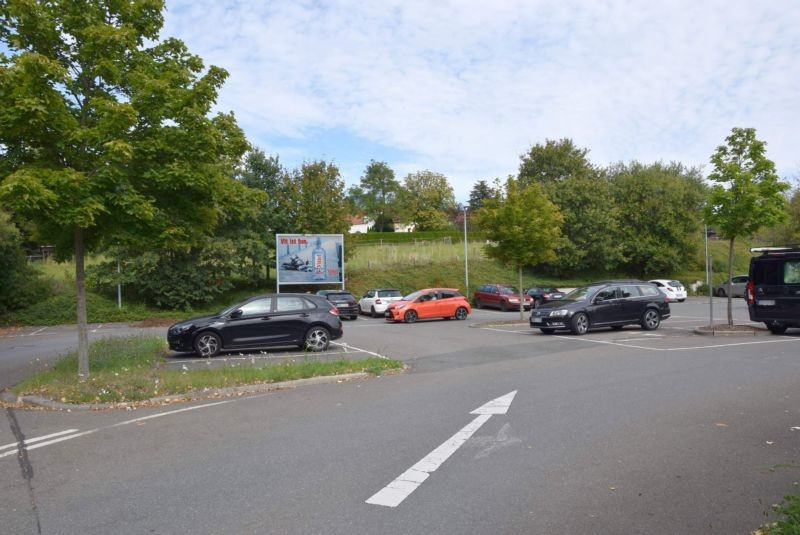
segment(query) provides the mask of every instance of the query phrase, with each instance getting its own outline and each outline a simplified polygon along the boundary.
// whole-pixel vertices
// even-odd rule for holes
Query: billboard
[[[278,288],[282,285],[299,284],[344,284],[344,270],[343,255],[344,239],[342,234],[276,234],[277,282]]]

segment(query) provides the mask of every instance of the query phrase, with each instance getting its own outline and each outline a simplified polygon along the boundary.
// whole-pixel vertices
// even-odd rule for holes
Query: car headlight
[[[509,302],[512,303],[518,303],[519,301],[519,299],[515,299],[511,298],[513,299],[509,299]]]
[[[178,333],[176,334],[181,334],[187,332],[194,326],[191,324],[187,325],[184,325],[177,328],[176,328],[174,332]]]
[[[557,317],[569,315],[568,314],[569,310],[564,309],[562,310],[557,310],[551,311],[549,315],[552,316],[559,316]]]
[[[394,307],[396,308],[394,309],[399,310],[405,307],[407,305],[403,304],[401,304]]]

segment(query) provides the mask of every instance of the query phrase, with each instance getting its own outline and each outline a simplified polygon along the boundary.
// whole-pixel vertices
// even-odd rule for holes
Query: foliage
[[[588,177],[594,175],[594,169],[587,157],[589,150],[576,147],[571,139],[565,138],[557,141],[547,139],[544,145],[540,144],[533,145],[529,151],[520,157],[521,161],[518,176],[520,183],[520,187],[524,187],[533,182],[544,184],[551,182],[559,182],[572,177]]]
[[[12,311],[21,309],[47,297],[50,291],[49,285],[32,266],[27,263],[19,232],[9,216],[0,208],[0,316]]]
[[[167,350],[163,337],[134,336],[125,338],[106,338],[92,343],[90,347],[92,378],[84,382],[75,381],[74,371],[77,355],[72,353],[57,361],[51,369],[37,374],[12,389],[18,395],[40,395],[69,403],[114,403],[146,400],[158,396],[178,396],[210,388],[230,387],[256,383],[268,383],[313,377],[358,372],[377,374],[402,367],[399,361],[374,357],[362,360],[342,360],[331,362],[323,362],[311,359],[305,361],[266,365],[262,367],[246,366],[191,370],[172,370],[156,365],[162,362]]]
[[[679,270],[697,249],[702,232],[701,213],[706,191],[700,171],[694,168],[688,169],[677,163],[664,164],[659,162],[647,165],[636,162],[612,166],[608,172],[612,191],[618,211],[619,222],[617,243],[623,258],[622,271],[643,276],[654,276]]]
[[[452,229],[454,230],[436,231],[391,233],[385,233],[378,236],[374,234],[366,233],[351,234],[352,241],[356,244],[381,242],[384,243],[413,243],[435,241],[463,241],[464,235],[463,230]],[[468,241],[485,240],[484,232],[470,231],[467,234]]]
[[[800,244],[800,188],[795,188],[788,197],[787,204],[787,212],[788,216],[785,222],[766,229],[758,233],[762,245],[779,245]]]
[[[39,239],[54,245],[60,259],[75,257],[79,336],[79,375],[88,375],[86,321],[83,262],[85,252],[106,246],[188,248],[203,241],[225,214],[235,213],[256,202],[242,185],[230,179],[234,168],[248,144],[231,114],[208,117],[227,72],[214,66],[204,70],[202,59],[189,53],[182,41],[167,38],[159,42],[164,4],[162,0],[133,0],[129,2],[93,2],[8,0],[0,5],[0,38],[12,54],[0,56],[0,144],[4,149],[0,195],[9,208],[36,224]]]
[[[444,230],[450,226],[447,216],[447,212],[456,209],[456,204],[453,189],[444,175],[426,170],[408,174],[405,178],[400,196],[405,218],[415,225],[416,230],[423,231],[429,231]]]
[[[726,139],[726,145],[720,145],[710,159],[715,169],[708,177],[713,183],[705,211],[708,222],[724,237],[729,240],[730,246],[728,275],[732,278],[733,250],[736,237],[751,236],[762,227],[770,227],[786,219],[786,200],[782,193],[789,189],[789,184],[780,181],[773,162],[766,157],[766,143],[757,139],[755,128],[733,128],[731,133]],[[728,323],[733,324],[731,298],[728,290]]]
[[[400,188],[400,184],[395,178],[395,172],[384,162],[378,162],[371,160],[360,180],[359,185],[351,187],[349,191],[349,196],[358,212],[367,216],[375,223],[371,230],[378,232],[393,231],[393,223],[397,214]]]
[[[470,211],[476,211],[482,207],[486,199],[498,197],[497,196],[501,193],[491,186],[484,180],[480,180],[474,184],[470,192],[470,194],[468,206]]]
[[[776,513],[781,514],[781,519],[772,524],[767,532],[770,535],[800,535],[800,496],[796,495],[790,495],[784,497],[783,501],[775,508]]]

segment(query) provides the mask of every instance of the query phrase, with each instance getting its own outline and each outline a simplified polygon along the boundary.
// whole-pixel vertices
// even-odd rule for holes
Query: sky
[[[269,0],[168,0],[163,35],[183,39],[191,52],[230,72],[218,99],[218,111],[232,111],[252,144],[269,154],[277,154],[288,169],[319,158],[336,163],[347,186],[357,184],[370,160],[385,161],[401,180],[409,173],[427,169],[446,175],[459,201],[466,201],[475,182],[518,173],[521,154],[548,139],[571,138],[599,166],[635,160],[645,163],[676,161],[711,172],[710,157],[734,127],[754,127],[783,179],[800,180],[800,0],[539,1],[535,0],[454,1],[442,0],[315,1]]]

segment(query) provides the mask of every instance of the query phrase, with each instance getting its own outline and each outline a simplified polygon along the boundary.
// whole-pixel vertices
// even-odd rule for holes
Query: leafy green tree
[[[765,245],[787,245],[800,243],[800,187],[796,187],[787,198],[788,200],[787,213],[788,217],[785,222],[774,226],[759,233],[759,237]]]
[[[783,194],[791,186],[787,183],[780,181],[773,162],[766,157],[766,143],[757,139],[755,128],[733,128],[724,145],[719,145],[711,158],[714,170],[708,177],[713,183],[704,212],[709,223],[725,238],[729,240],[728,281],[733,276],[733,264],[734,242],[737,237],[751,236],[762,227],[770,227],[786,219],[786,199]],[[727,312],[728,324],[733,325],[731,293],[729,286]]]
[[[623,259],[621,266],[625,272],[656,276],[665,276],[676,271],[686,264],[686,258],[692,258],[697,250],[698,238],[702,224],[701,213],[706,197],[706,187],[699,169],[683,167],[680,163],[663,164],[659,161],[650,165],[633,162],[629,164],[616,164],[607,170],[619,220],[617,243]]]
[[[587,157],[588,149],[579,148],[569,139],[547,140],[545,144],[536,144],[526,153],[521,156],[519,178],[521,185],[538,183],[542,185],[549,199],[557,205],[564,219],[558,250],[558,262],[545,264],[542,268],[554,275],[561,276],[583,273],[607,272],[616,268],[622,260],[621,248],[618,240],[620,214],[615,204],[610,184],[601,171],[594,167]]]
[[[159,38],[164,0],[96,1],[92,2],[8,0],[0,4],[0,39],[11,52],[0,57],[0,146],[2,153],[0,196],[9,208],[36,223],[38,238],[56,246],[56,254],[61,260],[74,256],[76,267],[79,375],[84,380],[89,373],[84,261],[85,253],[116,244],[129,247],[183,249],[204,240],[223,214],[243,210],[254,201],[231,176],[248,144],[231,114],[208,117],[227,72],[214,66],[205,69],[201,59],[191,54],[180,40]]]
[[[374,222],[373,230],[377,232],[393,231],[393,223],[397,210],[398,195],[401,187],[399,182],[395,178],[395,172],[384,162],[378,162],[371,160],[360,180],[359,185],[350,188],[350,196],[358,210],[366,215]]]
[[[520,156],[521,161],[518,176],[522,188],[533,182],[544,184],[563,181],[569,178],[578,176],[589,177],[593,176],[596,172],[588,159],[588,149],[576,147],[571,139],[564,138],[560,140],[546,140],[545,144],[535,144],[524,154]]]
[[[347,234],[349,227],[349,215],[347,209],[345,187],[338,166],[321,160],[303,164],[300,168],[290,173],[287,185],[287,193],[289,201],[289,225],[292,232],[303,233],[338,233]]]
[[[425,170],[408,174],[404,180],[401,197],[404,214],[410,222],[414,224],[417,231],[427,231],[444,230],[450,226],[447,214],[457,208],[453,190],[446,177],[442,174]]]
[[[38,271],[28,264],[22,244],[20,233],[8,214],[0,208],[0,316],[12,311],[24,308],[46,297],[48,292],[48,285],[41,277]]]
[[[484,207],[477,212],[477,220],[489,243],[486,247],[486,251],[489,256],[517,268],[519,280],[518,288],[522,293],[522,268],[526,265],[536,265],[552,260],[556,257],[555,249],[559,241],[561,224],[563,220],[557,206],[548,199],[542,186],[535,182],[520,190],[519,181],[510,176],[506,181],[505,192],[497,198],[490,198],[485,201]],[[524,317],[523,307],[520,307],[520,319]]]

